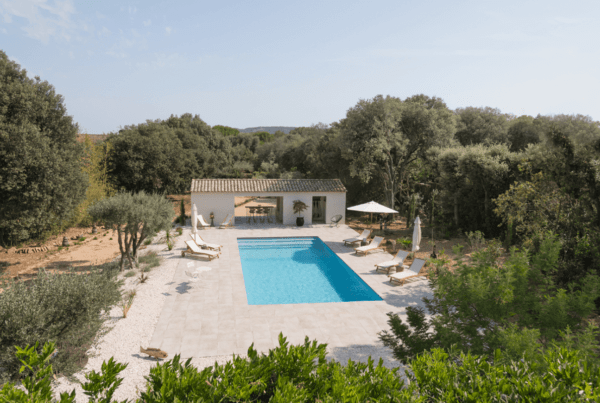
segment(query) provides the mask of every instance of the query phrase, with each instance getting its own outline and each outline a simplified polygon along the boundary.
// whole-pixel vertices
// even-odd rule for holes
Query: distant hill
[[[281,131],[287,134],[292,130],[296,128],[297,127],[285,127],[270,126],[266,127],[256,127],[241,129],[237,129],[242,133],[248,133],[259,132],[264,131],[273,134],[277,131]]]

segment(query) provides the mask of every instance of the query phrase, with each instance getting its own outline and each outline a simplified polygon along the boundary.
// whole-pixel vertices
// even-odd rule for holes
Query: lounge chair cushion
[[[206,249],[202,249],[195,244],[194,241],[189,240],[191,241],[185,241],[185,242],[188,247],[190,252],[194,254],[199,254],[213,257],[217,257],[219,254],[219,252]]]
[[[195,243],[200,247],[205,247],[209,249],[217,250],[221,250],[222,246],[217,244],[208,243],[203,240],[199,234],[193,234],[193,233],[189,235]]]

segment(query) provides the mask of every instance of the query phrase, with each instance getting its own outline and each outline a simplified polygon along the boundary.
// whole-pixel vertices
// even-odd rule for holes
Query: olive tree
[[[144,240],[150,235],[163,230],[168,230],[171,226],[175,213],[171,202],[162,195],[156,194],[149,194],[142,191],[138,193],[120,193],[110,198],[101,200],[89,208],[89,214],[96,220],[100,221],[117,232],[121,257],[120,267],[122,272],[123,268],[126,258],[132,268],[137,266],[137,251]]]

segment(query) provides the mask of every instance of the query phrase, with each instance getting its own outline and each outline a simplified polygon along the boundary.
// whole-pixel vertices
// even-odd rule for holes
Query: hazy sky
[[[220,124],[240,128],[259,126],[302,126],[339,121],[356,102],[380,94],[403,98],[420,93],[443,98],[449,107],[490,106],[512,114],[584,114],[600,121],[600,1],[448,0],[336,1],[142,1],[0,0],[0,49],[27,70],[30,77],[37,75],[51,83],[64,98],[69,113],[85,132],[96,133],[115,131],[122,126],[188,113],[197,114],[210,125]]]

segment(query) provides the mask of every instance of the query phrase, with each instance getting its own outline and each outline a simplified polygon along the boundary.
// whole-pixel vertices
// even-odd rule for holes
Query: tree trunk
[[[119,247],[121,254],[120,271],[122,272],[124,269],[124,261],[126,253],[123,244],[123,242],[120,225],[117,228],[118,237]]]

